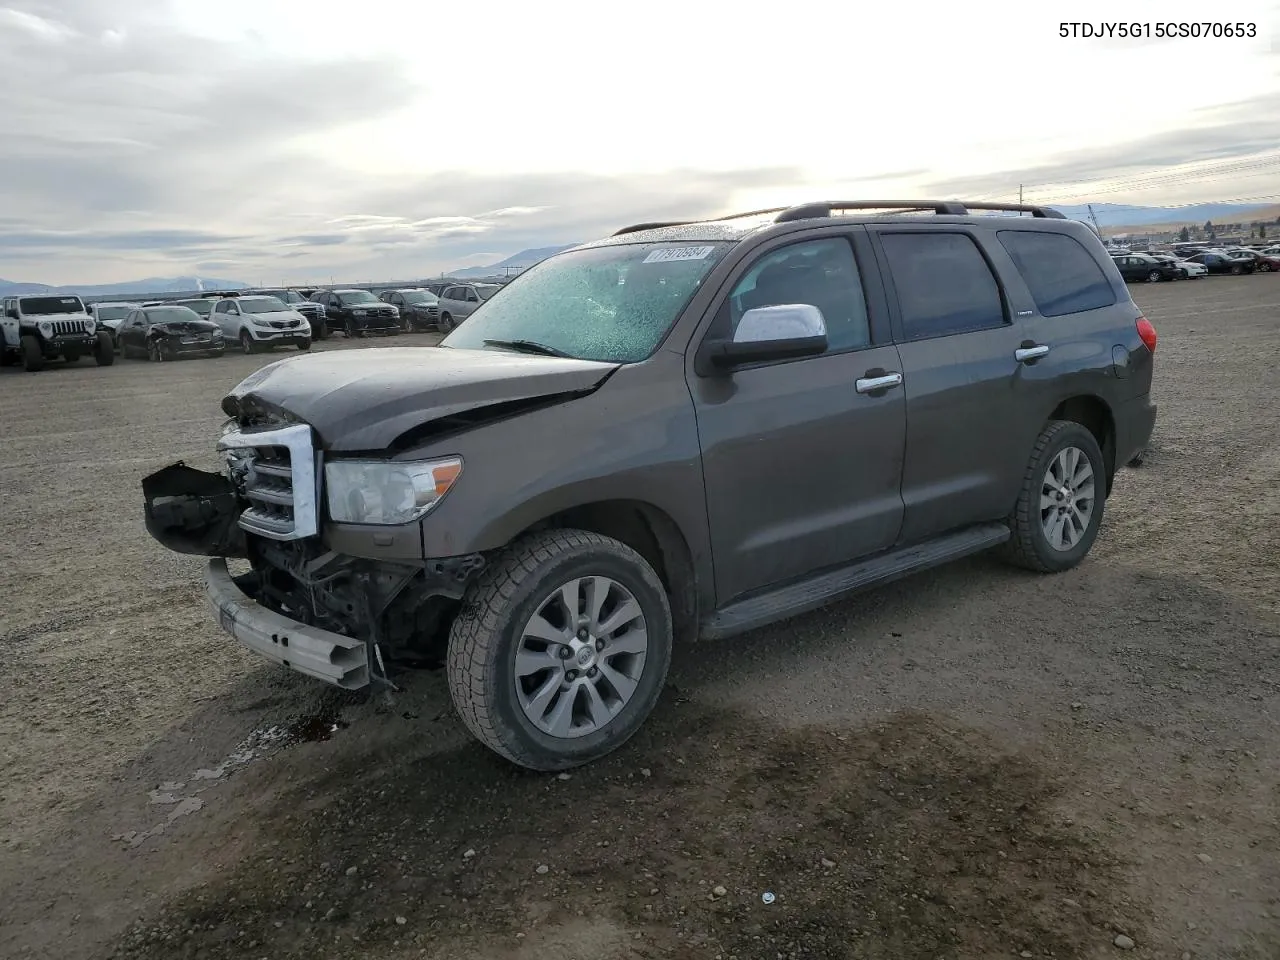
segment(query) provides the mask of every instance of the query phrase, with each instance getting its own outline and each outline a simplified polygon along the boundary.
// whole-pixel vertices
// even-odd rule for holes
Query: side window
[[[1116,297],[1105,275],[1092,256],[1077,240],[1065,234],[1037,231],[997,231],[997,237],[1019,270],[1042,316],[1055,317],[1107,307],[1116,304]]]
[[[477,292],[471,288],[467,288],[465,294],[465,298],[467,302],[478,302],[479,298]]]
[[[443,298],[450,299],[456,299],[454,295],[455,293],[455,288],[451,287],[446,287],[441,295]]]
[[[996,279],[974,239],[964,233],[882,233],[881,238],[901,309],[905,340],[919,340],[996,327],[1006,323],[1003,299]]]
[[[845,238],[833,237],[793,244],[770,252],[757,260],[734,287],[724,309],[728,311],[728,332],[731,336],[743,314],[751,308],[789,304],[808,304],[816,307],[823,313],[830,350],[837,351],[865,347],[871,342],[866,302],[859,271],[850,242]]]
[[[228,313],[230,304],[228,300],[219,300],[214,307],[214,312],[219,313]]]

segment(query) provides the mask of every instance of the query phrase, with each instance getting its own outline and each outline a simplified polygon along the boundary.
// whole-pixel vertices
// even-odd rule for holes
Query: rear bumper
[[[209,562],[205,576],[206,595],[218,618],[220,626],[250,650],[278,664],[344,689],[361,689],[369,684],[367,648],[364,642],[289,619],[262,606],[242,590],[230,573],[225,560],[216,557]]]
[[[1158,406],[1151,402],[1149,394],[1134,399],[1125,404],[1116,411],[1116,467],[1127,465],[1133,459],[1142,455],[1149,447],[1157,416]]]

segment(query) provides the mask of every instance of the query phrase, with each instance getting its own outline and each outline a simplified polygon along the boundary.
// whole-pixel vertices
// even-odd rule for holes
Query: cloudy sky
[[[451,7],[394,0],[0,0],[0,278],[32,282],[94,283],[190,273],[262,283],[408,278],[498,260],[523,248],[591,239],[630,221],[693,216],[822,198],[958,196],[1015,200],[1021,182],[1029,199],[1067,203],[1092,200],[1156,205],[1280,196],[1280,0],[1030,3],[841,4],[800,0],[758,6],[689,2],[483,2]],[[1100,23],[1120,16],[1132,22],[1256,22],[1256,38],[1102,41],[1059,37],[1059,18]]]

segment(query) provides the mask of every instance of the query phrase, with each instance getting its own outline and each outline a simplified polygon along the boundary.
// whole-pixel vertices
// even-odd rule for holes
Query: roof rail
[[[761,216],[786,211],[786,207],[775,207],[694,220],[641,223],[625,227],[615,232],[612,236],[617,236],[640,231],[665,227],[680,226],[698,223],[704,223]]]
[[[1065,215],[1050,208],[1031,205],[976,202],[971,203],[955,200],[916,200],[912,201],[819,201],[791,207],[785,210],[774,219],[776,223],[790,222],[799,220],[830,217],[835,210],[869,210],[892,209],[904,212],[932,212],[938,215],[966,216],[970,210],[1000,210],[1030,212],[1036,217],[1066,219]]]

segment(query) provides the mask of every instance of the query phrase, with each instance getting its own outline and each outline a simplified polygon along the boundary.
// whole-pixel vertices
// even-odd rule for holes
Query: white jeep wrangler
[[[10,365],[20,360],[26,372],[41,371],[46,360],[59,358],[73,364],[86,354],[92,354],[99,366],[111,365],[114,360],[114,346],[109,332],[99,328],[78,296],[46,295],[5,297],[0,305],[0,366]]]

